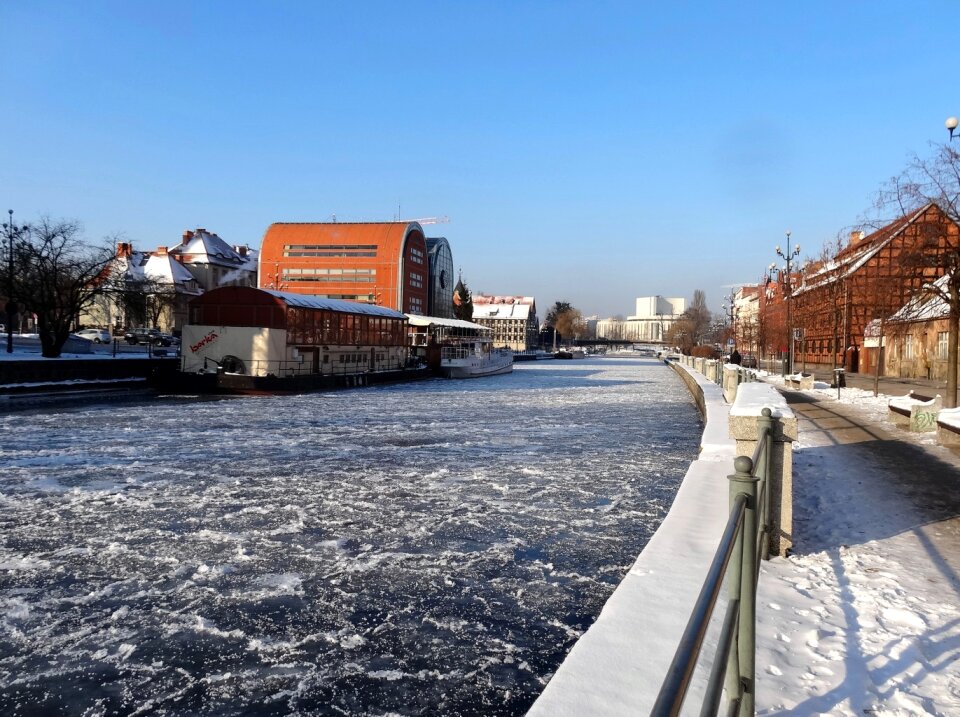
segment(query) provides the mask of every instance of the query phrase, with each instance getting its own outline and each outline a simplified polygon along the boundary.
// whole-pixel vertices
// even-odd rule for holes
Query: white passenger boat
[[[471,378],[512,373],[515,354],[508,348],[493,348],[492,329],[479,324],[457,319],[424,316],[407,314],[410,330],[410,344],[413,357],[426,363],[436,374],[450,378]]]
[[[441,358],[440,369],[443,375],[449,378],[471,378],[511,373],[513,369],[514,359],[512,350],[506,349],[498,349],[492,348],[492,341],[481,339],[465,340],[460,344],[441,347]]]

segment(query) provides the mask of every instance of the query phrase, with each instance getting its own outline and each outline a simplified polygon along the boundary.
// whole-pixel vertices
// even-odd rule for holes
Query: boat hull
[[[287,377],[216,373],[194,373],[174,372],[152,382],[155,389],[164,394],[185,394],[189,395],[206,394],[267,395],[304,393],[335,390],[387,383],[396,383],[426,379],[430,377],[429,369],[409,369],[403,370],[337,375],[307,374]]]
[[[441,374],[448,378],[475,378],[512,373],[513,369],[513,355],[501,357],[493,357],[489,359],[481,359],[474,357],[459,359],[445,360],[440,367]]]

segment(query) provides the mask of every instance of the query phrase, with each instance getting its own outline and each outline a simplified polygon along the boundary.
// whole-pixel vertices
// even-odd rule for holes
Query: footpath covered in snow
[[[934,435],[910,433],[887,423],[886,397],[855,389],[843,389],[838,402],[836,390],[825,388],[784,393],[799,419],[799,440],[794,449],[794,554],[789,558],[763,563],[758,598],[757,713],[764,715],[960,715],[960,471],[960,457],[950,450],[937,446]]]

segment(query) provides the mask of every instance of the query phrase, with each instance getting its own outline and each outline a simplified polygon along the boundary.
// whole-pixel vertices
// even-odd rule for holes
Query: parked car
[[[75,332],[75,335],[92,341],[97,344],[107,344],[112,342],[112,337],[110,332],[105,329],[87,328]]]
[[[741,366],[747,368],[758,368],[758,361],[756,356],[749,354],[743,356],[741,362]]]
[[[125,335],[125,339],[128,343],[133,345],[140,344],[151,344],[161,346],[169,346],[174,345],[175,338],[167,334],[163,334],[157,328],[136,328],[128,331]]]

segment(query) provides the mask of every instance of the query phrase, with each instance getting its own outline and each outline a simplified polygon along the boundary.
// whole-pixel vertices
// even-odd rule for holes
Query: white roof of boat
[[[532,305],[516,303],[512,304],[501,303],[479,304],[475,303],[473,309],[474,317],[488,319],[519,319],[526,320],[531,311]]]
[[[457,319],[424,316],[407,314],[408,321],[411,326],[427,327],[430,326],[439,326],[486,331],[491,331],[491,329],[475,323]]]
[[[276,290],[260,289],[263,291],[284,301],[287,305],[291,306],[370,315],[394,318],[405,318],[405,314],[392,309],[376,305],[328,298],[319,296],[277,291]]]

